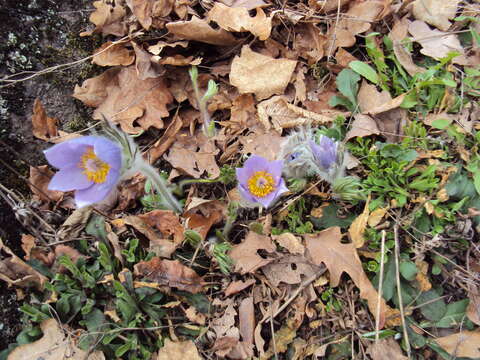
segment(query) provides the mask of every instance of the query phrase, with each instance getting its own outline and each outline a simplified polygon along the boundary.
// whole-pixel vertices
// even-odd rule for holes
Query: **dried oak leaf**
[[[147,213],[139,215],[137,216],[140,218],[148,225],[153,228],[156,228],[161,234],[163,238],[172,238],[173,242],[177,245],[181,244],[184,239],[184,228],[180,222],[180,218],[171,210],[154,210]]]
[[[255,17],[251,17],[247,8],[241,7],[230,7],[218,2],[215,2],[214,6],[208,13],[208,20],[216,22],[223,30],[231,32],[249,32],[256,36],[263,41],[270,37],[272,26],[272,17],[267,17],[261,8],[257,8]]]
[[[291,233],[284,233],[280,235],[276,235],[272,236],[273,240],[275,240],[279,245],[288,250],[289,253],[295,255],[303,255],[305,250],[305,248],[301,241],[302,240],[298,237],[297,237]]]
[[[21,245],[22,249],[25,253],[25,260],[30,260],[30,254],[32,250],[35,246],[35,240],[36,240],[34,236],[27,234],[22,234],[21,239]]]
[[[392,338],[382,339],[377,342],[373,343],[369,346],[367,351],[371,356],[373,360],[382,360],[386,359],[393,360],[405,360],[409,359],[405,356],[403,354],[399,344]]]
[[[369,310],[375,317],[376,315],[378,300],[378,294],[363,270],[362,263],[353,244],[345,244],[341,243],[342,234],[339,227],[331,227],[317,234],[311,235],[305,235],[306,245],[308,251],[314,264],[319,265],[323,262],[329,270],[330,280],[330,285],[334,287],[338,286],[342,273],[346,272],[360,290],[360,297],[367,300]],[[382,297],[380,304],[380,327],[383,328],[385,321],[385,314],[389,308]]]
[[[426,71],[426,69],[419,66],[414,63],[411,55],[405,48],[401,42],[393,40],[393,47],[394,53],[397,59],[400,63],[403,66],[410,76],[413,76],[419,73],[422,73]]]
[[[195,271],[185,266],[177,260],[163,260],[158,257],[154,257],[149,261],[143,261],[138,263],[134,266],[135,274],[142,277],[147,280],[154,282],[162,286],[166,286],[171,288],[175,288],[193,293],[200,293],[203,289],[203,280]]]
[[[174,4],[176,0],[126,0],[127,5],[131,10],[133,14],[145,30],[149,30],[156,17],[160,18],[168,16],[173,9]],[[161,21],[160,25],[164,23]],[[161,26],[155,26],[158,27],[163,27]]]
[[[45,283],[48,279],[30,266],[13,253],[13,251],[5,245],[0,238],[0,280],[6,281],[10,287],[12,285],[22,287],[34,287],[41,291],[43,290]]]
[[[36,98],[34,102],[33,112],[32,117],[32,129],[33,135],[37,138],[45,141],[49,141],[53,138],[58,137],[58,132],[57,127],[58,119],[54,118],[48,117],[42,104],[41,103],[39,98]]]
[[[446,336],[434,339],[435,342],[447,352],[451,355],[455,357],[476,358],[480,358],[480,330],[474,331],[464,331]]]
[[[254,154],[265,158],[270,161],[276,160],[281,150],[281,146],[284,139],[278,133],[273,131],[270,131],[263,134],[253,133],[246,136],[241,137],[240,141],[243,146],[241,152],[244,154]]]
[[[48,185],[54,173],[49,169],[47,165],[40,165],[42,166],[35,167],[31,166],[30,169],[29,182],[29,186],[34,196],[34,200],[40,200],[46,202],[52,201],[56,202],[60,201],[63,197],[63,192],[58,191],[48,190]]]
[[[140,80],[153,79],[158,78],[164,72],[162,67],[153,60],[153,56],[139,45],[134,42],[131,43],[133,47],[136,55],[135,68],[137,72],[138,77]]]
[[[166,28],[177,38],[183,40],[192,40],[214,45],[225,46],[234,45],[238,42],[232,34],[222,29],[214,29],[209,25],[207,20],[193,16],[190,21],[179,21],[167,23]]]
[[[415,0],[413,3],[413,14],[417,20],[425,21],[427,23],[434,26],[443,31],[448,31],[451,25],[449,20],[454,18],[457,12],[458,4],[461,0],[451,0],[447,1],[439,0]]]
[[[272,98],[260,102],[257,107],[258,111],[258,118],[267,131],[273,127],[277,132],[281,133],[282,129],[295,127],[307,124],[318,125],[332,122],[335,117],[339,115],[345,115],[345,113],[334,110],[325,110],[320,113],[309,111],[289,103],[284,96],[273,96]]]
[[[367,115],[361,114],[356,114],[350,128],[345,137],[345,142],[352,138],[357,137],[363,137],[368,136],[374,134],[378,135],[380,132],[377,126],[377,124],[373,118]]]
[[[256,283],[256,279],[247,279],[246,281],[242,281],[240,280],[231,282],[224,291],[225,295],[227,297],[235,294],[247,288]]]
[[[436,29],[431,30],[425,22],[417,20],[409,24],[408,30],[413,37],[413,41],[418,42],[423,48],[419,51],[423,54],[438,60],[447,56],[449,52],[457,52],[461,55],[452,59],[452,62],[461,65],[468,65],[468,60],[466,59],[464,50],[458,38],[455,34],[440,31]]]
[[[85,227],[88,221],[93,210],[91,206],[86,206],[86,207],[75,209],[64,222],[60,227],[57,235],[60,240],[69,240],[78,236]]]
[[[201,130],[198,130],[196,134],[192,136],[184,132],[177,134],[176,139],[169,151],[168,155],[164,155],[164,157],[174,168],[183,173],[187,174],[196,178],[200,178],[204,172],[207,172],[208,176],[212,178],[217,178],[220,174],[220,170],[216,162],[215,157],[219,152],[213,140],[206,137]]]
[[[258,234],[252,231],[250,231],[243,242],[234,246],[229,255],[235,263],[235,270],[241,274],[252,273],[259,268],[268,264],[274,260],[273,258],[264,258],[258,254],[258,250],[264,250],[269,253],[275,252],[276,248],[271,239],[267,236]]]
[[[241,94],[246,93],[254,93],[258,100],[263,100],[275,94],[283,94],[288,84],[295,69],[296,61],[283,58],[277,59],[257,53],[251,50],[248,45],[243,45],[240,56],[236,56],[233,60],[231,67],[230,78],[230,83],[237,88]]]
[[[94,56],[91,62],[100,66],[119,66],[117,65],[126,66],[131,65],[135,61],[135,57],[133,52],[125,47],[125,43],[115,43],[108,41],[99,48],[94,51]]]
[[[309,65],[311,66],[316,63],[323,58],[324,54],[324,48],[327,41],[326,36],[322,34],[320,30],[315,24],[309,23],[301,24],[295,27],[295,39],[293,42],[293,47],[300,57],[307,59]]]
[[[348,230],[351,239],[353,244],[356,248],[360,248],[364,245],[365,239],[363,235],[365,231],[369,217],[370,212],[369,211],[369,199],[365,205],[362,213],[353,221]]]
[[[166,337],[164,345],[158,352],[158,354],[155,360],[170,360],[174,359],[195,360],[202,360],[195,345],[191,340],[176,342],[172,341]]]
[[[112,121],[119,124],[126,133],[137,134],[152,126],[161,129],[165,126],[161,118],[169,116],[167,105],[172,102],[173,98],[163,78],[141,80],[138,76],[135,65],[118,69],[111,69],[96,77],[84,81],[81,87],[76,85],[73,96],[87,105],[97,107],[92,116],[96,119],[103,119],[103,116]],[[136,120],[140,127],[133,126]]]
[[[104,35],[111,35],[122,36],[127,33],[127,27],[124,18],[126,14],[126,11],[122,5],[117,2],[113,4],[108,0],[101,0],[99,1],[94,1],[93,5],[96,9],[90,16],[89,20],[96,26],[94,30],[80,33],[80,36],[88,36],[97,33],[101,33]]]
[[[197,231],[204,240],[213,225],[222,221],[226,217],[227,207],[225,203],[218,200],[207,200],[199,198],[192,198],[186,207],[183,217],[187,219],[186,224],[187,228]]]
[[[162,136],[156,141],[148,151],[146,156],[151,164],[155,163],[170,147],[175,141],[175,137],[182,127],[183,123],[182,119],[179,114],[176,114],[171,122],[170,122]]]
[[[8,359],[13,360],[41,359],[46,360],[62,360],[66,359],[73,360],[105,360],[104,354],[100,351],[94,351],[90,352],[79,349],[68,334],[55,320],[51,318],[43,321],[40,325],[43,335],[40,339],[32,343],[22,345],[16,348],[9,354]]]

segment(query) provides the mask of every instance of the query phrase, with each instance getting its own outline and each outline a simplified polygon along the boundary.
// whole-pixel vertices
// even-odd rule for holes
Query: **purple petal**
[[[267,168],[265,170],[273,176],[276,185],[277,184],[278,184],[281,178],[283,167],[283,160],[278,160],[274,161],[268,162]]]
[[[75,198],[76,206],[79,208],[96,203],[104,199],[109,193],[116,185],[119,179],[119,171],[112,168],[107,176],[105,183],[96,183],[87,189],[79,190],[75,192]]]
[[[87,144],[80,143],[70,140],[53,146],[48,149],[44,151],[45,156],[48,162],[53,166],[60,169],[65,167],[69,167],[79,163],[82,156],[88,148]]]
[[[241,168],[236,168],[236,176],[239,183],[240,184],[244,186],[246,186],[249,178],[250,178],[253,172],[249,172],[245,167]]]
[[[279,197],[284,193],[289,191],[285,184],[284,180],[280,178],[280,181],[275,191],[272,192],[266,196],[262,198],[259,198],[256,200],[266,208],[270,207],[269,206],[274,204]]]
[[[320,139],[320,145],[317,144],[313,141],[309,141],[309,143],[316,161],[323,169],[327,170],[336,162],[337,156],[337,143],[331,139],[323,135]]]
[[[97,156],[103,161],[110,165],[112,169],[120,170],[122,165],[121,150],[120,146],[116,143],[108,139],[102,137],[98,137],[94,145],[94,151]]]
[[[239,185],[237,188],[241,196],[248,202],[253,203],[257,203],[257,198],[252,195],[245,187],[240,184]]]
[[[91,186],[93,182],[89,180],[82,172],[83,170],[75,165],[69,167],[65,167],[61,169],[54,175],[49,184],[48,187],[49,190],[65,191],[69,191],[81,189],[85,189]]]

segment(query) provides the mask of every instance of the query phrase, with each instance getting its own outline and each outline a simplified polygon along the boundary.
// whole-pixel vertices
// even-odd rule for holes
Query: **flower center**
[[[247,185],[249,190],[252,195],[259,197],[265,197],[275,189],[275,183],[272,175],[265,171],[256,171],[248,180]]]
[[[92,181],[96,183],[101,183],[105,182],[107,176],[110,170],[110,165],[104,162],[96,156],[94,152],[93,147],[88,147],[84,154],[82,156],[80,162],[78,166],[84,170],[83,173],[87,176],[88,180]]]

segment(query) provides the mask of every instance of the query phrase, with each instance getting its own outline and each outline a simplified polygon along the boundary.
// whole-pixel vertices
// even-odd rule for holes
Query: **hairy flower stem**
[[[181,205],[168,188],[166,182],[160,175],[156,169],[146,162],[142,160],[141,164],[137,164],[138,168],[137,169],[150,180],[152,184],[165,202],[165,205],[171,210],[177,213],[182,213],[182,207]]]

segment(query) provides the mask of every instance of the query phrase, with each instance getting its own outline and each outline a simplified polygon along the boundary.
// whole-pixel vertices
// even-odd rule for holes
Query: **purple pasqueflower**
[[[319,144],[316,144],[313,140],[309,140],[309,144],[311,149],[314,156],[315,161],[323,170],[327,171],[336,164],[337,158],[338,143],[327,136],[321,135],[320,138]]]
[[[269,161],[260,156],[252,155],[244,164],[244,168],[237,168],[236,173],[237,179],[239,183],[238,188],[240,194],[247,202],[251,203],[260,204],[266,208],[270,205],[282,194],[288,191],[288,190],[282,177],[283,163],[281,160],[275,161]]]
[[[118,144],[104,137],[96,136],[84,136],[57,144],[44,151],[45,156],[50,164],[60,170],[53,177],[48,186],[48,190],[71,191],[75,190],[75,201],[78,208],[95,203],[104,199],[117,183],[120,177],[120,173],[122,166],[122,150]]]

